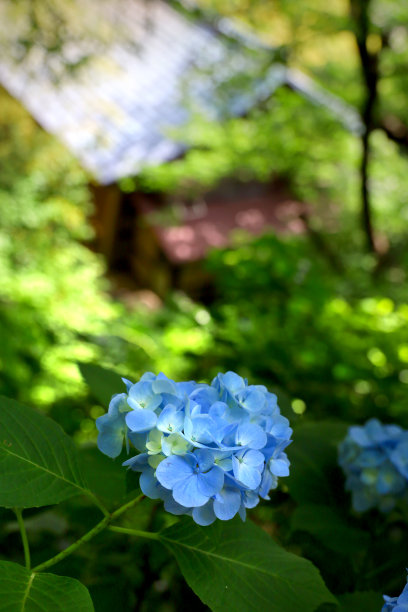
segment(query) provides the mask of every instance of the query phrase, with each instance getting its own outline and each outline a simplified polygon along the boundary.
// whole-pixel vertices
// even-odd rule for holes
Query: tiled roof
[[[108,40],[88,60],[81,69],[72,74],[62,70],[64,61],[57,55],[48,57],[40,46],[34,47],[18,62],[4,55],[0,60],[0,82],[15,97],[21,101],[39,123],[63,142],[100,183],[107,184],[125,176],[135,174],[145,165],[157,164],[175,157],[186,147],[172,138],[171,129],[181,125],[188,117],[185,101],[187,97],[217,113],[212,100],[215,86],[242,70],[251,72],[257,57],[242,42],[231,51],[228,40],[207,25],[191,20],[162,0],[72,0],[81,19],[76,29],[84,28],[83,36],[66,45],[64,53],[77,58],[89,54],[89,38],[85,24],[92,18],[93,31],[109,32]],[[320,104],[328,105],[352,129],[359,129],[358,115],[337,99],[318,88],[306,76],[275,64],[249,91],[241,91],[228,101],[231,114],[243,114],[260,99],[267,98],[281,83],[287,83]],[[11,19],[3,2],[0,8],[0,37],[18,39],[20,22]],[[204,68],[203,72],[190,72],[193,66]],[[53,78],[54,70],[63,76],[57,81]]]

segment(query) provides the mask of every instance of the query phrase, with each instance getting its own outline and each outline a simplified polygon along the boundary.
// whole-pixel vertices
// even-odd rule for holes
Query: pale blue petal
[[[235,442],[240,445],[248,447],[252,449],[261,449],[265,446],[267,442],[267,438],[266,434],[260,426],[250,423],[243,423],[237,428]]]
[[[135,383],[133,383],[127,379],[122,377],[122,380],[126,386],[127,390],[128,393],[130,389],[134,384]]]
[[[194,452],[194,456],[195,456],[201,472],[208,471],[214,464],[214,454],[211,450],[203,449],[199,449]]]
[[[129,459],[122,463],[123,466],[125,466],[134,471],[142,471],[148,467],[148,460],[149,456],[147,453],[143,453]]]
[[[272,474],[279,477],[284,477],[289,476],[289,459],[280,458],[278,459],[271,459],[269,464],[269,468]]]
[[[177,395],[177,389],[174,382],[166,378],[159,379],[158,378],[154,381],[153,381],[151,386],[152,390],[155,394],[159,394],[164,393],[172,395]]]
[[[379,465],[386,461],[387,457],[383,450],[379,448],[366,448],[359,456],[354,462],[356,466],[363,467],[374,467]]]
[[[169,433],[178,432],[182,430],[184,422],[184,413],[175,406],[169,403],[162,411],[159,416],[157,422],[157,427],[161,432]]]
[[[209,496],[202,493],[199,489],[198,478],[198,474],[192,474],[188,477],[180,480],[173,486],[173,496],[176,502],[187,507],[196,507],[204,505],[209,500]]]
[[[156,375],[154,373],[150,372],[147,372],[143,374],[139,382],[152,381],[153,381],[156,379]]]
[[[197,387],[197,383],[194,381],[188,381],[186,382],[176,382],[177,394],[181,397],[185,396],[185,395],[189,396],[195,389]]]
[[[126,423],[130,430],[136,432],[141,433],[150,431],[156,425],[157,419],[157,415],[153,412],[149,410],[138,409],[134,409],[126,414]]]
[[[245,486],[251,489],[256,489],[259,485],[261,481],[261,472],[252,467],[246,465],[242,462],[236,470],[234,465],[234,474],[239,481]]]
[[[167,489],[173,489],[175,484],[188,478],[194,473],[194,469],[196,465],[196,458],[192,455],[189,454],[184,456],[172,455],[168,457],[160,463],[156,470],[156,476],[160,483]],[[187,506],[190,504],[182,504]]]
[[[354,426],[349,428],[349,437],[354,441],[361,447],[366,447],[372,445],[372,442],[364,428],[359,426]]]
[[[264,455],[260,451],[254,450],[249,450],[244,452],[242,456],[244,461],[246,465],[253,467],[261,468],[264,463]],[[237,453],[238,457],[240,453]]]
[[[197,488],[204,496],[211,497],[216,494],[222,489],[224,482],[224,472],[219,466],[215,466],[206,473],[197,473]]]
[[[231,371],[226,372],[228,373],[218,375],[218,379],[222,387],[226,388],[229,392],[233,394],[237,394],[241,390],[245,388],[245,383],[244,379],[237,374]]]
[[[154,470],[150,468],[143,471],[140,477],[139,483],[142,491],[146,496],[152,499],[160,499],[162,496],[161,492],[163,488],[157,480],[154,474]]]
[[[110,403],[108,413],[101,416],[96,419],[96,427],[98,431],[97,445],[100,451],[112,458],[115,458],[120,455],[126,430],[125,415],[120,409],[124,402],[127,394],[116,394],[112,399]]]
[[[152,392],[152,382],[142,382],[140,381],[131,387],[127,401],[130,407],[136,409],[154,410],[159,407],[162,401],[162,398],[160,394],[156,394]]]
[[[405,488],[405,480],[394,467],[392,464],[388,464],[381,467],[378,474],[377,485],[376,483],[377,492],[381,494],[394,493],[394,494],[399,493]]]
[[[266,401],[265,394],[256,389],[248,388],[243,393],[238,396],[240,403],[248,412],[256,414],[262,411],[265,405]]]
[[[232,455],[224,454],[226,453],[219,452],[218,455],[215,455],[215,464],[222,468],[224,472],[227,472],[232,471]]]
[[[102,426],[102,423],[96,423],[101,428],[98,435],[97,441],[97,445],[100,451],[111,458],[115,458],[119,456],[122,450],[125,431],[125,425],[114,426],[112,425]],[[98,417],[101,419],[104,417]]]
[[[175,501],[170,491],[165,491],[167,492],[163,495],[164,503],[164,507],[166,511],[172,514],[177,515],[191,514],[191,509],[181,505]]]
[[[200,406],[203,413],[209,413],[211,406],[218,401],[218,395],[217,390],[213,388],[206,385],[201,385],[195,389],[189,396],[191,400],[198,404]]]
[[[261,483],[258,491],[260,496],[264,499],[270,500],[268,493],[271,489],[275,489],[277,487],[278,481],[276,476],[272,475],[269,469],[265,469],[263,473]]]
[[[398,604],[408,604],[408,583],[404,588],[401,594],[398,598]]]
[[[207,444],[213,442],[213,435],[211,431],[214,427],[214,423],[208,415],[196,415],[191,418],[191,424],[187,424],[190,429],[190,440],[193,442],[198,442],[202,444]],[[188,435],[185,427],[185,434]]]
[[[408,442],[404,441],[404,442],[398,444],[394,451],[391,453],[390,458],[393,463],[397,468],[402,475],[408,480]]]
[[[233,467],[233,472],[236,479],[245,486],[251,489],[256,489],[259,485],[261,481],[261,471],[258,466],[250,465],[245,462],[245,460],[241,460],[233,455],[232,461]],[[251,452],[259,452],[257,451],[248,451]]]
[[[213,508],[213,503],[211,499],[209,502],[202,506],[193,508],[192,515],[193,519],[198,525],[203,526],[207,526],[213,523],[216,519],[216,517]]]
[[[146,444],[148,436],[148,432],[140,433],[129,431],[128,433],[128,437],[130,441],[135,447],[135,448],[141,452],[147,451],[146,450]]]
[[[241,505],[241,494],[238,490],[226,487],[219,492],[214,501],[213,507],[215,515],[221,520],[231,520],[237,513]]]
[[[224,416],[228,408],[227,404],[225,402],[217,401],[210,406],[209,413],[210,417],[214,420],[223,419]]]
[[[365,424],[364,428],[367,435],[371,441],[377,443],[381,443],[388,438],[385,428],[377,419],[371,419]]]
[[[245,491],[244,494],[244,506],[247,508],[251,509],[257,506],[259,502],[259,498],[258,494],[253,491]]]

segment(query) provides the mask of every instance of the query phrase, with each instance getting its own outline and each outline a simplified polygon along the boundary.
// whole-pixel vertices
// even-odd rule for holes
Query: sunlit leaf
[[[58,503],[74,495],[86,491],[86,485],[81,469],[76,448],[74,444],[57,423],[45,416],[8,398],[0,397],[0,505],[7,507],[35,507]]]
[[[80,363],[78,365],[82,375],[89,387],[93,396],[104,406],[108,406],[113,394],[125,392],[125,386],[119,374],[97,365],[86,363]]]

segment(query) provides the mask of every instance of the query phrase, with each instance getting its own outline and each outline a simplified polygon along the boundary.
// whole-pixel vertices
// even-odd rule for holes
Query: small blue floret
[[[408,612],[408,582],[402,592],[398,597],[390,597],[386,595],[383,596],[385,603],[381,611],[382,612]]]

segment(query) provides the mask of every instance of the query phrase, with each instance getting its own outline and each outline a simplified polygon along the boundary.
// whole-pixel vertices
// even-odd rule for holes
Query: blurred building
[[[140,193],[122,193],[116,181],[135,175],[145,166],[171,161],[185,153],[186,145],[180,138],[180,128],[187,120],[192,110],[203,112],[216,120],[228,116],[244,115],[255,105],[270,97],[279,86],[287,86],[331,110],[352,130],[360,130],[359,116],[338,99],[319,87],[302,73],[287,68],[276,60],[273,51],[248,33],[241,32],[224,18],[205,20],[179,3],[162,0],[74,0],[69,3],[55,3],[65,7],[60,16],[61,36],[53,32],[51,38],[37,34],[33,39],[29,17],[19,15],[13,3],[0,5],[0,36],[9,53],[0,59],[0,83],[27,108],[41,126],[58,137],[91,174],[95,199],[96,248],[104,253],[113,268],[129,269],[139,283],[163,292],[174,275],[180,280],[180,267],[201,258],[210,247],[225,245],[232,229],[241,228],[256,233],[271,225],[277,228],[284,226],[282,206],[296,215],[294,207],[288,209],[289,194],[280,186],[249,186],[238,194],[230,184],[209,195],[205,202],[179,208],[180,217],[176,226],[161,226],[153,214],[161,204],[157,198]],[[168,262],[167,280],[160,277]],[[235,87],[226,86],[234,77]]]

